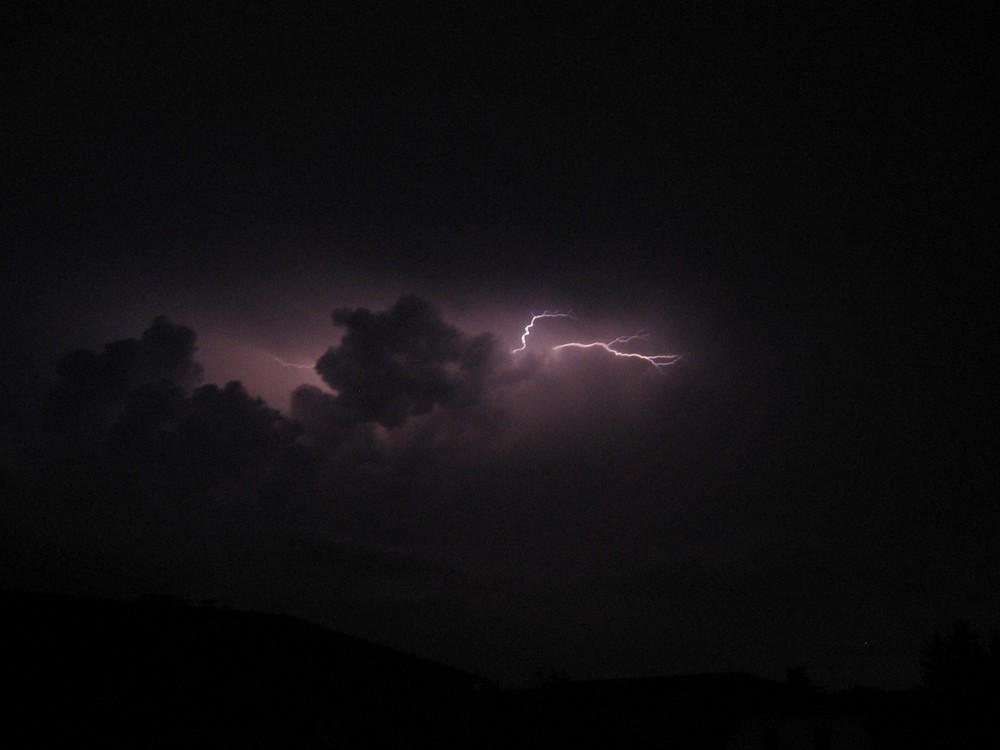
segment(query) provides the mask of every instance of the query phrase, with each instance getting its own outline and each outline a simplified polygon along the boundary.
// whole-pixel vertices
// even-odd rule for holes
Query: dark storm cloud
[[[411,295],[384,310],[339,309],[332,319],[345,333],[316,366],[331,391],[304,385],[295,392],[290,420],[235,383],[196,387],[195,332],[160,318],[140,338],[114,342],[99,352],[72,352],[60,365],[45,449],[35,455],[41,470],[7,519],[8,573],[16,582],[61,582],[71,569],[76,590],[129,595],[152,589],[250,607],[298,612],[349,632],[517,679],[557,656],[568,663],[594,633],[612,643],[621,631],[641,645],[700,610],[685,600],[697,583],[674,586],[677,560],[693,559],[706,579],[732,589],[732,557],[753,555],[762,539],[753,517],[763,509],[754,492],[738,488],[748,477],[738,460],[742,438],[713,419],[704,381],[690,377],[688,362],[666,372],[594,351],[552,350],[542,335],[518,355],[500,351],[492,337],[471,335],[448,323],[431,304]],[[619,584],[648,569],[672,571],[655,609],[643,609],[650,596]],[[618,663],[641,673],[642,655],[624,646]],[[605,664],[599,655],[575,663],[597,675]],[[502,645],[506,638],[527,644],[513,657]],[[666,666],[679,656],[665,647],[655,657]],[[711,458],[691,461],[693,451]]]
[[[251,397],[239,382],[195,387],[203,370],[194,359],[196,332],[158,316],[139,339],[124,339],[107,344],[102,351],[76,350],[66,355],[58,364],[58,380],[51,395],[45,429],[47,450],[35,457],[45,475],[63,477],[65,488],[99,486],[109,499],[127,494],[131,499],[190,493],[223,477],[244,484],[248,475],[262,476],[281,463],[282,452],[292,443],[298,428],[258,398]],[[185,497],[184,503],[197,502],[197,498]]]
[[[273,592],[293,585],[287,578],[321,570],[313,587],[341,590],[369,574],[383,580],[382,589],[404,592],[406,580],[392,584],[396,569],[343,564],[339,550],[377,550],[385,544],[365,531],[357,543],[338,540],[347,514],[356,513],[355,527],[378,523],[379,513],[367,513],[365,503],[391,492],[395,502],[413,504],[430,490],[428,475],[401,483],[412,454],[409,439],[394,447],[375,434],[376,421],[359,421],[363,414],[378,414],[384,423],[474,402],[484,386],[494,345],[489,337],[471,337],[446,324],[428,303],[405,297],[387,313],[337,312],[349,332],[332,356],[342,369],[330,368],[331,378],[356,390],[334,395],[312,387],[299,388],[295,397],[297,421],[288,420],[237,382],[196,386],[202,368],[195,360],[195,331],[158,317],[140,337],[111,342],[100,351],[74,350],[61,359],[46,418],[34,445],[20,451],[22,469],[15,482],[19,500],[5,509],[18,574],[29,583],[46,571],[57,580],[59,565],[38,560],[40,549],[72,563],[78,581],[132,580],[134,585],[169,585],[170,572],[210,588],[215,580],[244,592],[256,587]],[[404,400],[381,404],[343,396],[377,384],[383,374],[403,392]],[[307,564],[285,565],[282,550],[287,547],[326,551]],[[385,524],[382,532],[399,543],[404,557],[413,529]],[[133,569],[129,576],[110,575],[116,558]],[[247,560],[244,570],[226,568],[228,558]],[[371,560],[393,559],[396,552],[371,551]]]
[[[82,349],[72,351],[61,360],[58,367],[60,382],[55,395],[65,408],[88,402],[119,403],[130,393],[142,387],[172,387],[189,388],[200,380],[203,372],[201,366],[193,360],[196,336],[194,331],[184,326],[175,325],[162,316],[156,318],[150,328],[143,333],[140,339],[124,339],[107,344],[100,353]]]
[[[472,404],[479,398],[496,348],[493,339],[487,335],[471,337],[445,322],[436,308],[427,301],[411,295],[402,297],[389,311],[376,313],[364,308],[334,310],[333,324],[346,329],[340,344],[329,349],[316,363],[316,369],[326,383],[337,392],[336,405],[341,418],[357,422],[377,422],[387,427],[399,427],[409,416],[426,414],[436,406],[459,406]]]

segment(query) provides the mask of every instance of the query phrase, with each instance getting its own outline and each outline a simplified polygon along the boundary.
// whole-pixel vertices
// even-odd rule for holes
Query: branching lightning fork
[[[673,365],[681,359],[681,355],[666,354],[656,355],[645,355],[633,352],[626,352],[615,348],[615,347],[637,339],[648,339],[648,334],[638,333],[633,335],[618,337],[609,342],[594,342],[588,343],[570,342],[553,347],[553,351],[568,348],[587,349],[596,348],[601,349],[617,357],[640,359],[648,362],[658,369]]]
[[[647,355],[634,352],[622,351],[620,347],[633,341],[647,339],[650,334],[640,331],[632,335],[618,337],[608,342],[569,342],[552,347],[553,351],[570,348],[581,349],[600,349],[616,357],[644,360],[659,369],[676,364],[681,359],[682,355],[667,354]],[[527,340],[536,321],[543,318],[564,317],[574,318],[570,313],[552,312],[547,311],[537,315],[532,315],[531,321],[527,324],[521,338],[522,345],[511,353],[517,353],[526,349],[527,345]]]

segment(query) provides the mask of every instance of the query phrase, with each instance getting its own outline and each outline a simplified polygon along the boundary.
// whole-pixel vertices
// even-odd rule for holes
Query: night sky
[[[988,470],[997,464],[995,381],[988,358],[996,343],[996,200],[989,121],[996,80],[986,5],[849,9],[833,3],[663,4],[583,10],[589,4],[477,3],[344,6],[143,1],[71,8],[32,2],[2,12],[2,324],[0,585],[6,588],[128,598],[150,591],[239,608],[283,612],[516,686],[552,668],[576,679],[733,671],[777,677],[802,664],[820,685],[906,687],[919,680],[919,650],[934,631],[962,618],[984,632],[1000,626],[1000,511]],[[680,355],[670,366],[561,344],[605,342],[636,334],[619,352]],[[538,320],[520,352],[523,327],[545,310],[573,315]]]

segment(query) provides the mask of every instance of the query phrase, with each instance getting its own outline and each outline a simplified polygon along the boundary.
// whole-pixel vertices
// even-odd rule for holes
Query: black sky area
[[[540,3],[324,4],[140,2],[80,5],[19,4],[2,12],[2,384],[0,455],[4,493],[0,577],[3,588],[124,597],[154,592],[290,614],[515,685],[553,667],[579,679],[743,670],[774,678],[800,663],[823,685],[905,687],[919,680],[919,650],[934,631],[962,618],[984,631],[1000,627],[1000,517],[988,468],[995,465],[996,220],[992,146],[993,45],[985,4],[851,8],[817,3],[578,5]],[[605,341],[643,331],[634,352],[683,355],[668,368],[592,350],[551,349],[559,343]],[[511,355],[534,312],[572,311],[573,317],[539,321],[525,351]]]

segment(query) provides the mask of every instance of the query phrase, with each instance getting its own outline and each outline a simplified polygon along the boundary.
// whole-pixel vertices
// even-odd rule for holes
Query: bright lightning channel
[[[645,360],[658,369],[674,365],[681,359],[683,355],[667,354],[646,355],[634,352],[622,351],[620,347],[633,341],[648,339],[649,334],[641,331],[633,335],[621,336],[607,342],[569,342],[552,347],[553,351],[569,348],[584,349],[601,349],[616,357]],[[536,321],[540,319],[561,317],[574,318],[570,313],[554,312],[547,311],[537,315],[533,314],[530,321],[525,327],[521,339],[521,346],[511,352],[516,353],[526,350],[527,340]]]
[[[614,347],[636,340],[648,338],[648,334],[638,333],[633,335],[618,337],[609,342],[594,342],[588,343],[570,342],[553,347],[553,351],[568,348],[587,349],[596,348],[601,349],[617,357],[639,359],[646,361],[658,369],[673,365],[681,359],[681,355],[664,354],[656,355],[647,355],[619,350]]]
[[[512,353],[517,353],[526,349],[527,344],[527,340],[530,335],[531,330],[537,320],[547,318],[573,318],[572,314],[568,313],[546,311],[541,314],[535,315],[533,314],[530,322],[525,326],[524,331],[521,337],[521,346],[513,350]]]
[[[282,366],[291,368],[302,369],[308,369],[312,370],[315,366],[311,364],[300,364],[288,362],[272,354],[268,354],[270,358]]]

